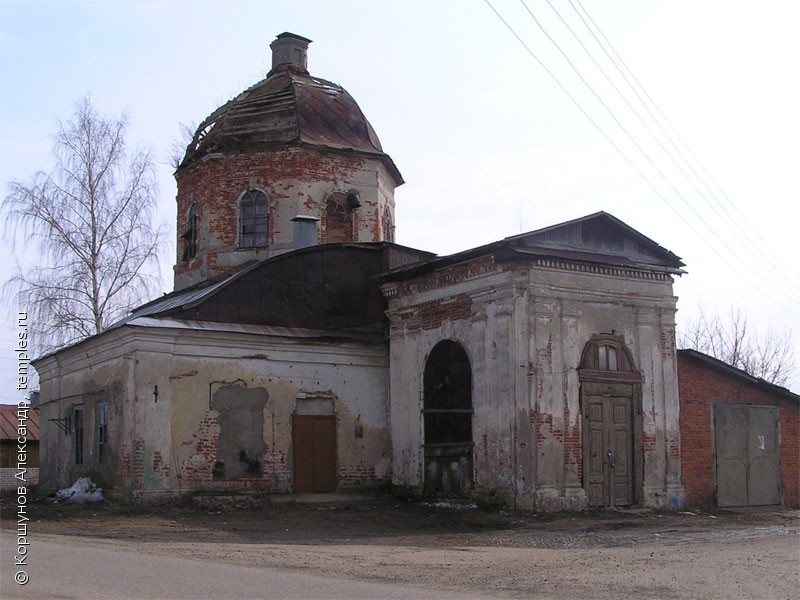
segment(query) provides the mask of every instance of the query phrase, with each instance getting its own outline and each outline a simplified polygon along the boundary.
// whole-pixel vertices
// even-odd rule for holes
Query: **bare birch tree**
[[[39,250],[33,267],[18,267],[17,273],[6,285],[6,292],[15,294],[21,306],[25,306],[33,327],[35,348],[40,351],[51,350],[97,333],[124,316],[151,293],[158,278],[153,275],[164,236],[164,227],[153,230],[151,219],[156,203],[154,164],[148,151],[139,150],[129,153],[125,143],[127,120],[126,115],[107,117],[98,113],[88,96],[78,102],[70,121],[60,123],[54,138],[54,168],[50,173],[36,172],[28,183],[12,182],[2,203],[7,237],[18,240],[24,235],[26,255]]]
[[[742,370],[755,377],[761,378],[774,384],[784,386],[792,379],[796,367],[791,332],[787,331],[777,334],[770,330],[759,335],[751,330],[746,317],[740,310],[732,309],[726,322],[717,315],[710,317],[701,311],[698,319],[689,323],[685,330],[679,333],[678,340],[679,347],[697,350]]]

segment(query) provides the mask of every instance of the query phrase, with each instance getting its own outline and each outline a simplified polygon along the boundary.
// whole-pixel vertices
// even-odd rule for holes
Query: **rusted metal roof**
[[[351,95],[338,84],[311,76],[299,69],[285,68],[276,71],[215,111],[201,123],[187,149],[179,170],[210,154],[225,152],[266,149],[271,147],[300,144],[373,155],[382,160],[399,185],[404,182],[392,159],[383,150],[376,133]]]
[[[19,423],[18,420],[18,409],[17,405],[6,405],[4,404],[0,406],[0,439],[7,440],[17,440]],[[24,422],[27,429],[27,434],[26,439],[29,441],[37,441],[40,439],[39,418],[38,410],[30,408],[27,412],[28,419]]]

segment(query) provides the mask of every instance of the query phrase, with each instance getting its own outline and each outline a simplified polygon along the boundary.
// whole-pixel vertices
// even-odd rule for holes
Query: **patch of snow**
[[[56,493],[56,501],[61,502],[74,503],[99,502],[104,500],[101,489],[94,484],[89,477],[81,477],[71,487],[60,490]]]

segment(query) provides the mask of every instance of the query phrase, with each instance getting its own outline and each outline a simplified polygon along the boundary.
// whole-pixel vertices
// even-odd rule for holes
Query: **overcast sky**
[[[311,74],[341,83],[359,103],[407,182],[396,193],[397,242],[445,254],[605,210],[684,259],[688,273],[676,282],[679,326],[696,317],[701,307],[710,315],[740,308],[759,331],[792,332],[800,358],[800,271],[797,266],[798,168],[800,164],[800,90],[797,83],[800,5],[784,0],[677,0],[644,2],[637,0],[491,0],[492,4],[522,40],[516,38],[484,0],[379,2],[373,1],[177,1],[0,0],[0,184],[27,179],[37,170],[50,170],[50,137],[59,119],[69,119],[77,99],[89,93],[101,112],[130,116],[129,144],[148,147],[159,161],[160,219],[175,224],[175,186],[168,155],[181,123],[197,124],[215,108],[265,76],[270,64],[269,42],[287,30],[312,39],[308,57]],[[655,124],[578,16],[588,13],[627,67],[666,119]],[[0,358],[0,402],[14,402],[15,332],[11,319],[19,307],[5,305]],[[175,240],[165,258],[163,291],[170,291]],[[15,262],[4,244],[0,277],[7,280]]]

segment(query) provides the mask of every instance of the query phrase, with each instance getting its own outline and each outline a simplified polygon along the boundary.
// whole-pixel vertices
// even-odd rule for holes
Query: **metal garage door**
[[[754,406],[731,404],[717,404],[714,409],[717,501],[719,507],[775,505],[780,503],[780,471],[778,425],[778,408],[771,406]]]

